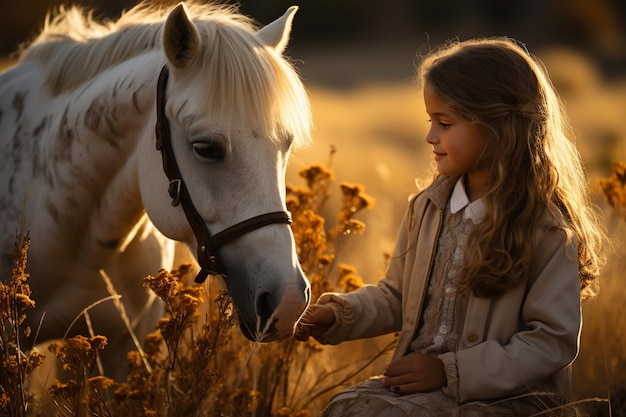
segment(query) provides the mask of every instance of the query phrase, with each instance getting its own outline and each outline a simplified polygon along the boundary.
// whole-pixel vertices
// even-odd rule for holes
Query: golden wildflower
[[[35,307],[35,302],[30,298],[31,292],[30,288],[26,281],[29,275],[25,272],[27,259],[27,253],[30,243],[30,239],[27,234],[26,236],[18,236],[14,249],[14,256],[11,280],[8,284],[0,283],[0,319],[4,324],[3,328],[8,330],[13,334],[3,334],[2,336],[7,342],[10,340],[17,340],[18,328],[24,323],[26,311]]]
[[[365,228],[365,223],[361,221],[354,219],[349,219],[351,220],[344,221],[340,223],[335,227],[331,236],[334,237],[341,236],[360,235],[364,232]]]
[[[301,187],[296,187],[288,184],[286,188],[286,200],[287,210],[294,214],[306,209],[314,209],[313,204],[315,199],[315,195],[309,188]]]
[[[126,381],[116,384],[114,388],[114,396],[116,408],[114,416],[128,416],[130,417],[148,415],[147,412],[151,410],[151,406],[155,397],[153,393],[154,389],[154,380],[158,378],[159,370],[153,369],[151,373],[145,368],[139,352],[128,352],[128,376]]]
[[[48,391],[55,404],[68,410],[73,415],[104,415],[108,408],[104,401],[103,391],[113,386],[114,381],[106,376],[99,375],[91,376],[96,369],[98,353],[105,347],[107,341],[104,336],[95,336],[90,338],[79,335],[66,340],[62,343],[54,343],[49,346],[49,350],[55,354],[63,364],[63,368],[69,371],[71,375],[66,382],[57,381],[49,387]]]
[[[159,298],[167,303],[170,302],[179,291],[179,283],[177,278],[169,272],[161,268],[157,277],[150,276],[150,275],[144,278],[144,285],[151,289]]]
[[[51,343],[48,347],[49,351],[55,354],[59,359],[63,365],[63,369],[68,370],[76,377],[82,377],[90,374],[92,370],[96,367],[98,354],[106,346],[107,340],[105,336],[97,336],[90,338],[80,335],[78,335],[68,339],[62,343]]]
[[[339,270],[339,277],[338,282],[339,286],[343,288],[345,293],[354,291],[362,287],[364,283],[361,277],[356,274],[356,269],[349,265],[344,264],[340,264],[338,268]]]
[[[197,309],[201,302],[199,298],[192,295],[188,293],[181,293],[180,296],[176,300],[175,306],[175,311],[177,320],[181,321],[185,321],[190,317],[197,313]]]
[[[143,349],[145,354],[151,362],[154,362],[161,352],[161,346],[163,342],[163,338],[160,332],[156,331],[148,334],[145,339]]]
[[[9,404],[11,403],[11,399],[5,390],[3,386],[0,385],[0,410],[8,408]]]
[[[293,235],[297,243],[297,251],[303,265],[316,265],[319,258],[326,248],[326,234],[324,226],[325,222],[324,218],[320,216],[311,210],[305,210],[294,219]]]
[[[24,407],[29,401],[32,396],[27,390],[24,382],[43,361],[44,356],[34,350],[30,352],[22,351],[23,342],[30,336],[31,330],[29,326],[23,327],[23,323],[26,319],[27,311],[35,307],[35,302],[30,298],[31,291],[29,286],[26,282],[29,276],[26,272],[27,256],[30,240],[28,234],[21,233],[17,236],[14,248],[12,274],[9,282],[0,282],[0,364],[2,368],[0,372],[0,414],[7,413],[7,415],[24,415]]]
[[[307,193],[309,198],[306,205],[303,207],[319,212],[326,203],[330,195],[328,189],[331,183],[334,179],[334,173],[321,165],[312,165],[300,171],[300,176],[305,179],[308,189]],[[301,195],[301,203],[305,200]]]
[[[321,268],[322,267],[328,265],[334,261],[335,257],[334,255],[329,253],[324,253],[326,254],[321,254],[318,258],[318,262]]]
[[[193,264],[188,262],[179,265],[178,268],[172,269],[171,274],[178,278],[179,281],[183,280],[187,275],[193,268]]]
[[[105,376],[99,375],[89,378],[89,384],[94,388],[99,390],[103,390],[107,389],[113,385],[114,383],[115,382],[111,379]]]
[[[232,397],[232,401],[234,405],[234,414],[232,414],[236,416],[243,415],[249,415],[255,411],[256,407],[256,401],[260,398],[261,394],[258,390],[247,389],[238,389]]]
[[[312,338],[310,338],[306,343],[305,341],[305,346],[310,350],[315,352],[319,352],[323,350],[323,345],[322,345],[314,339]]]
[[[11,375],[15,375],[19,373],[19,366],[20,362],[18,360],[18,355],[14,353],[8,353],[10,354],[5,354],[2,361],[2,365],[6,373]],[[15,352],[17,348],[15,343],[12,342],[7,345],[7,352]]]
[[[18,238],[15,244],[14,251],[14,263],[12,273],[12,277],[14,281],[26,281],[29,275],[25,271],[27,263],[27,252],[30,245],[30,238],[28,234],[18,237]]]
[[[622,219],[626,220],[626,163],[619,162],[612,165],[611,177],[604,179],[600,179],[599,183],[608,202]]]
[[[286,407],[282,407],[276,412],[276,416],[279,417],[291,417],[292,414],[290,409]]]
[[[26,294],[22,293],[23,294],[16,294],[15,297],[15,304],[18,311],[22,311],[36,307],[35,306],[35,302],[29,298],[30,294]]]
[[[26,375],[30,374],[37,368],[42,365],[45,359],[45,355],[38,351],[34,349],[29,352],[27,359],[27,370]]]
[[[340,186],[342,193],[342,197],[343,203],[342,208],[338,216],[338,220],[341,222],[351,219],[353,215],[365,208],[372,208],[376,200],[374,198],[364,193],[364,189],[362,185],[358,184],[353,184],[345,182],[341,182]]]
[[[321,165],[314,164],[310,166],[301,170],[298,174],[303,178],[304,178],[309,189],[314,190],[318,187],[319,184],[326,184],[334,180],[334,173]]]

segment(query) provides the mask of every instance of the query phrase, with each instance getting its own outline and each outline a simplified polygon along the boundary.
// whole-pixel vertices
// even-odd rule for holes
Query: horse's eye
[[[212,141],[210,142],[199,142],[193,143],[193,147],[196,154],[203,159],[207,159],[215,161],[220,161],[225,158],[226,150],[224,144],[217,141]]]

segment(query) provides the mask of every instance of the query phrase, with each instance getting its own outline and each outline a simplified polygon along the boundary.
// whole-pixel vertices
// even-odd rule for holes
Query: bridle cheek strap
[[[203,283],[209,274],[220,275],[227,279],[228,275],[226,268],[217,255],[217,249],[227,243],[241,236],[259,228],[273,224],[291,224],[291,217],[288,211],[271,212],[254,217],[236,224],[218,233],[212,237],[204,221],[193,204],[177,163],[173,152],[169,122],[165,114],[166,96],[166,91],[169,74],[168,67],[164,66],[160,73],[157,85],[156,110],[157,114],[156,130],[156,149],[162,152],[163,169],[170,182],[168,190],[173,206],[181,204],[188,222],[195,236],[197,243],[197,259],[201,269],[194,282]]]

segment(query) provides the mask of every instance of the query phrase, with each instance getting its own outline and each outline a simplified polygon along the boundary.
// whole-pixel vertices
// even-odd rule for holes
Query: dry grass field
[[[408,196],[415,191],[415,178],[424,178],[430,168],[430,152],[423,139],[427,127],[426,116],[417,87],[407,82],[377,82],[339,89],[309,83],[315,123],[314,145],[293,155],[288,171],[288,182],[297,186],[304,185],[298,171],[313,164],[321,164],[331,168],[337,180],[363,184],[366,193],[375,199],[375,206],[356,215],[367,226],[364,234],[341,244],[338,262],[353,266],[364,282],[373,284],[385,271],[385,254],[391,251]],[[574,391],[576,399],[584,400],[595,415],[626,415],[626,314],[623,308],[626,298],[624,275],[626,268],[626,220],[619,217],[605,201],[598,185],[598,179],[608,177],[612,162],[626,161],[626,80],[606,82],[591,62],[579,55],[563,50],[539,52],[546,63],[554,82],[566,103],[573,125],[578,133],[578,145],[587,165],[593,197],[606,220],[606,226],[614,244],[601,284],[600,296],[584,304],[584,321],[580,355],[574,366]],[[364,378],[370,373],[380,371],[386,356],[379,357],[364,373],[352,376],[352,371],[367,363],[368,358],[376,356],[389,340],[383,339],[329,348],[309,347],[323,352],[319,354],[297,355],[287,352],[284,357],[292,360],[291,366],[300,370],[297,377],[291,376],[280,386],[293,395],[303,381],[324,378],[338,389],[344,384]],[[267,360],[265,349],[237,340],[229,346],[222,345],[222,359],[235,349],[246,353],[240,363],[249,370],[230,368],[231,375],[223,375],[225,380],[250,381],[254,390],[261,391],[262,369],[249,365]],[[341,193],[336,187],[328,190],[331,198],[320,213],[326,220],[327,231],[335,226],[335,214],[341,210]],[[308,414],[282,408],[271,415],[315,415],[329,392],[307,403]],[[237,415],[266,415],[248,397],[247,407],[237,409]],[[344,376],[331,375],[333,367],[341,367]],[[329,279],[335,283],[339,272],[334,271]]]

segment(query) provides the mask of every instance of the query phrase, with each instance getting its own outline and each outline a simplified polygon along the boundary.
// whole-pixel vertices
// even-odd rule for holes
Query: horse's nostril
[[[271,293],[263,293],[258,296],[256,302],[256,310],[257,316],[263,321],[261,322],[266,322],[271,316],[275,312],[276,307],[272,301]]]

